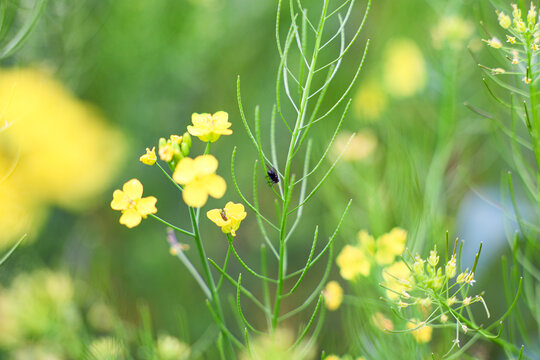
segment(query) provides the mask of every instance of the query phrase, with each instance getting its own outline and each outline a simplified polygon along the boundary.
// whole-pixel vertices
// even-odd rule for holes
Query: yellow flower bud
[[[507,39],[507,42],[511,44],[515,44],[516,42],[516,38],[512,36],[508,35],[506,35]]]
[[[448,262],[445,267],[445,274],[449,279],[453,278],[456,274],[456,258],[455,253]]]
[[[434,250],[430,251],[430,255],[428,259],[427,260],[429,265],[433,267],[434,267],[438,264],[439,260],[439,256],[437,255],[437,251],[435,246]]]
[[[457,302],[457,299],[454,295],[454,297],[447,299],[446,303],[448,306],[452,306],[453,305]]]
[[[493,48],[498,49],[502,47],[502,44],[498,38],[494,37],[486,41],[487,45]]]
[[[151,151],[149,148],[146,148],[146,153],[141,156],[140,155],[140,160],[143,164],[150,165],[154,165],[157,159],[155,151],[155,147],[153,147]]]
[[[501,13],[498,13],[498,19],[499,23],[502,28],[507,29],[510,27],[512,22],[511,21],[510,17],[503,12],[499,12]]]

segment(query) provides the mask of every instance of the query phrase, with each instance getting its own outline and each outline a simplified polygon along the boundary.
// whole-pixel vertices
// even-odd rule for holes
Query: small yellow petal
[[[150,196],[141,199],[137,201],[136,208],[136,209],[142,217],[146,217],[147,215],[156,213],[157,209],[155,205],[157,201],[156,197]]]
[[[173,179],[178,183],[183,185],[189,183],[193,181],[196,175],[196,170],[194,164],[194,160],[188,157],[181,160],[177,165],[173,174]]]
[[[218,226],[221,227],[228,225],[231,221],[228,216],[228,214],[225,215],[228,219],[229,220],[224,220],[222,216],[222,210],[220,209],[212,209],[207,212],[207,217]]]
[[[198,176],[201,176],[215,173],[218,167],[218,162],[216,158],[212,155],[203,155],[197,156],[194,160],[194,166],[196,170]]]
[[[193,182],[186,185],[182,194],[184,202],[189,206],[193,207],[198,208],[202,207],[207,202],[208,194],[204,186],[203,186],[198,182]]]
[[[124,184],[123,189],[124,192],[127,197],[132,200],[140,199],[142,197],[143,191],[143,186],[139,180],[135,179],[130,180]]]
[[[213,197],[217,199],[221,198],[225,194],[227,186],[225,180],[219,175],[212,174],[207,176],[206,176],[202,182],[208,194]]]
[[[223,111],[219,111],[215,113],[214,113],[212,117],[213,120],[218,124],[223,123],[227,123],[228,121],[228,113]]]
[[[145,154],[140,157],[140,161],[145,164],[148,165],[153,165],[156,161],[157,159],[155,151],[155,147],[153,147],[151,151],[149,148],[146,148],[146,154]]]
[[[119,222],[129,228],[132,228],[140,224],[140,223],[142,219],[141,215],[134,209],[129,209],[125,211],[124,211],[121,217],[120,218]]]
[[[247,215],[245,211],[244,206],[241,204],[236,204],[232,202],[228,202],[225,207],[225,209],[227,213],[227,215],[233,218],[238,221],[245,219],[246,215]]]
[[[113,199],[111,203],[111,208],[114,210],[125,210],[128,208],[129,204],[129,200],[122,190],[115,190],[113,193]]]

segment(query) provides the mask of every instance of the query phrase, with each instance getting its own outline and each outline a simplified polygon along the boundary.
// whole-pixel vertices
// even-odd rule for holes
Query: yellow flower
[[[26,243],[37,237],[39,230],[45,222],[49,207],[53,206],[75,211],[84,210],[100,201],[101,195],[121,168],[120,163],[125,154],[125,139],[121,132],[110,125],[98,110],[90,104],[81,101],[65,86],[48,73],[37,69],[12,68],[0,70],[0,145],[0,216],[2,223],[0,234],[0,248],[5,248],[25,233],[29,234]],[[103,154],[106,147],[107,157]]]
[[[433,43],[435,48],[440,49],[446,46],[453,50],[458,51],[462,49],[466,41],[470,38],[474,31],[474,27],[472,23],[456,15],[444,16],[437,26],[431,32]]]
[[[223,178],[215,174],[218,166],[218,161],[213,155],[202,155],[194,159],[187,157],[182,159],[178,164],[173,174],[173,179],[178,183],[184,186],[183,197],[184,201],[188,206],[195,207],[202,207],[206,202],[209,195],[215,198],[221,198],[224,194],[226,190],[226,184]]]
[[[342,302],[343,298],[343,290],[337,281],[330,281],[326,286],[323,292],[326,307],[331,311],[337,310],[340,306]]]
[[[337,137],[332,147],[333,158],[337,158],[341,153],[344,160],[351,161],[360,161],[364,160],[374,153],[378,143],[376,135],[370,130],[361,130],[349,141],[353,133],[346,131],[341,132]]]
[[[353,107],[356,114],[362,121],[367,122],[373,121],[380,117],[387,105],[387,97],[379,82],[375,80],[369,80],[360,86],[354,97],[353,103]]]
[[[492,39],[486,40],[485,40],[488,46],[489,46],[493,48],[498,49],[502,47],[503,46],[501,42],[498,38],[494,37],[490,38]]]
[[[410,329],[419,328],[411,332],[417,342],[420,343],[426,343],[430,341],[431,341],[433,329],[432,327],[428,326],[423,322],[418,323],[416,319],[412,319],[412,321],[408,323],[407,328]]]
[[[370,272],[370,264],[369,260],[363,250],[357,247],[349,245],[346,245],[342,250],[338,256],[336,260],[337,264],[340,269],[340,273],[343,278],[347,280],[351,280],[359,275],[368,276]]]
[[[132,179],[123,185],[123,190],[115,190],[113,194],[113,199],[111,203],[111,209],[122,211],[122,215],[120,218],[119,222],[129,228],[132,228],[140,224],[142,218],[146,218],[147,215],[156,213],[157,211],[155,206],[157,199],[152,196],[142,198],[143,191],[143,187],[139,180],[135,179]]]
[[[327,356],[323,359],[326,360],[340,360],[340,357],[336,355],[332,354]]]
[[[384,70],[384,83],[388,92],[393,96],[402,98],[412,96],[424,88],[426,81],[426,76],[425,62],[422,54],[419,48],[413,41],[406,39],[397,39],[392,41],[386,46]]]
[[[501,12],[499,13],[498,14],[498,19],[499,23],[502,28],[507,29],[511,26],[512,22],[509,16],[504,13],[505,12]]]
[[[386,265],[392,263],[395,257],[402,254],[405,249],[405,245],[406,241],[407,233],[406,231],[400,228],[394,228],[388,233],[384,234],[377,239],[376,244],[377,250],[375,256],[377,262],[381,265]]]
[[[375,246],[376,248],[374,237],[371,235],[365,230],[362,230],[358,232],[357,237],[361,247],[363,249],[369,254],[371,255],[375,253]]]
[[[241,222],[247,215],[242,204],[236,204],[228,201],[224,209],[214,209],[207,212],[207,217],[212,221],[218,226],[222,228],[223,233],[231,233],[233,237],[237,235],[235,232],[239,227]]]
[[[212,115],[208,113],[199,114],[197,113],[192,114],[192,120],[193,126],[189,125],[187,128],[190,135],[197,136],[201,141],[208,142],[214,142],[218,140],[221,135],[228,135],[232,134],[232,130],[228,128],[232,125],[228,120],[228,114],[222,110]]]
[[[144,164],[149,165],[153,165],[156,161],[157,159],[155,151],[155,147],[153,147],[151,151],[149,148],[146,148],[146,154],[144,154],[140,157],[140,161]]]
[[[391,289],[386,291],[388,296],[391,300],[395,300],[400,296],[398,295],[402,293],[406,290],[410,289],[411,285],[409,279],[410,275],[410,271],[405,262],[399,261],[384,269],[383,272],[384,284],[386,288]]]
[[[162,161],[169,162],[173,159],[174,153],[174,149],[171,141],[169,141],[164,143],[160,143],[159,149],[158,152]]]

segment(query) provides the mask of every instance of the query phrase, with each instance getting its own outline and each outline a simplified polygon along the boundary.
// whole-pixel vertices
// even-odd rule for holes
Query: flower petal
[[[218,111],[212,115],[212,120],[213,120],[215,125],[220,125],[223,123],[227,123],[228,121],[228,113],[223,111]]]
[[[201,176],[215,173],[218,166],[218,162],[216,158],[212,155],[203,155],[197,156],[194,160],[194,164],[195,170],[198,176]]]
[[[129,228],[132,228],[140,224],[140,223],[142,219],[141,215],[134,209],[129,209],[125,211],[124,211],[121,217],[120,218],[119,222]]]
[[[157,212],[157,209],[155,205],[157,201],[157,200],[154,196],[150,196],[141,199],[137,201],[136,208],[136,209],[142,217],[146,217],[149,214],[153,214]]]
[[[247,214],[246,214],[244,206],[240,203],[236,204],[232,202],[228,202],[225,207],[226,212],[229,216],[237,221],[241,221],[245,218]]]
[[[111,202],[111,208],[115,210],[125,210],[128,208],[129,204],[129,198],[125,195],[123,191],[119,190],[115,190],[113,193],[113,199]]]
[[[130,180],[124,184],[123,189],[124,192],[127,197],[132,200],[136,200],[141,198],[143,193],[143,186],[139,180],[137,179],[132,179]]]
[[[184,185],[193,181],[196,175],[196,171],[194,165],[194,159],[187,157],[181,160],[177,165],[173,174],[173,179],[178,183]]]
[[[222,209],[212,209],[207,212],[207,217],[218,226],[221,227],[226,226],[231,220],[229,219],[226,221],[222,218],[221,213]]]
[[[220,175],[212,174],[205,177],[201,181],[207,193],[211,196],[217,199],[221,198],[225,194],[227,186],[225,181]]]
[[[192,116],[192,122],[195,127],[197,127],[201,125],[205,125],[209,123],[211,118],[211,115],[208,113],[204,113],[200,114],[196,113],[193,113]]]
[[[203,206],[206,202],[208,197],[208,193],[204,187],[200,182],[193,182],[186,185],[182,194],[184,202],[189,206],[198,208]]]
[[[210,130],[206,127],[199,126],[195,127],[195,126],[188,125],[187,128],[189,134],[199,137],[200,136],[204,136],[210,133]]]

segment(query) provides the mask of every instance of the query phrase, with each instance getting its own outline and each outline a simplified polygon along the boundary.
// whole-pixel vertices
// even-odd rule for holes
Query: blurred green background
[[[112,330],[103,331],[89,319],[94,303],[106,304],[109,317],[142,327],[141,307],[148,309],[155,332],[171,334],[190,344],[217,334],[204,303],[204,296],[179,260],[169,255],[164,226],[149,219],[130,231],[118,223],[119,214],[109,207],[112,191],[134,176],[143,182],[146,195],[157,196],[159,215],[179,226],[189,225],[187,210],[174,188],[155,167],[147,167],[137,160],[146,147],[156,146],[158,138],[184,132],[193,112],[228,111],[234,134],[219,140],[211,149],[220,161],[219,172],[228,182],[227,200],[239,201],[229,176],[232,147],[238,146],[240,185],[249,189],[250,183],[241,176],[252,173],[254,150],[240,122],[236,96],[236,76],[241,75],[245,109],[251,114],[256,103],[261,106],[263,126],[267,129],[275,97],[275,74],[279,60],[275,42],[276,1],[218,0],[57,0],[48,2],[29,38],[15,54],[3,61],[0,82],[6,128],[1,135],[2,168],[11,178],[3,183],[0,227],[4,250],[25,232],[28,238],[2,267],[0,279],[6,290],[18,276],[46,268],[65,272],[74,281],[75,300],[83,339]],[[465,102],[492,113],[502,113],[485,91],[473,54],[495,68],[499,61],[484,48],[478,24],[481,19],[494,26],[496,18],[490,3],[410,0],[401,2],[374,1],[365,27],[339,73],[329,98],[338,98],[349,82],[361,58],[366,39],[372,39],[365,65],[350,95],[354,102],[344,126],[343,134],[357,133],[341,164],[313,202],[291,246],[291,269],[302,266],[308,254],[313,228],[319,223],[324,237],[329,237],[349,198],[354,202],[338,239],[338,249],[355,240],[357,231],[365,228],[378,237],[397,225],[408,231],[408,247],[425,254],[435,243],[442,247],[446,230],[451,238],[466,237],[473,255],[480,241],[493,252],[481,260],[478,281],[494,314],[505,311],[496,289],[482,279],[495,272],[497,255],[505,249],[504,226],[497,232],[481,231],[500,225],[505,220],[501,211],[490,212],[480,194],[502,204],[498,190],[501,174],[508,168],[497,124],[482,118],[465,106]],[[345,310],[327,315],[328,331],[323,333],[318,345],[330,352],[343,353],[355,348],[354,333],[346,331]],[[253,215],[250,211],[235,240],[246,261],[256,261],[260,239]],[[1,342],[3,358],[24,357],[18,349],[38,344],[51,330],[36,331],[15,342]],[[202,226],[209,255],[220,263],[228,244],[212,224]],[[314,129],[315,156],[320,156],[338,119],[336,114]],[[357,1],[350,26],[360,24],[367,2]],[[33,1],[17,3],[22,20]],[[314,0],[304,2],[317,15],[322,2]],[[292,318],[293,330],[306,318]],[[202,151],[202,145],[194,141],[193,154]],[[207,208],[221,207],[221,201],[212,200]],[[74,358],[61,349],[57,358]],[[339,137],[334,158],[345,141]],[[64,335],[42,342],[49,346]],[[234,262],[230,272],[236,274],[240,268]],[[268,189],[261,201],[272,199]],[[211,348],[205,358],[216,356]],[[304,296],[313,289],[306,285]],[[340,278],[336,269],[331,277]]]

